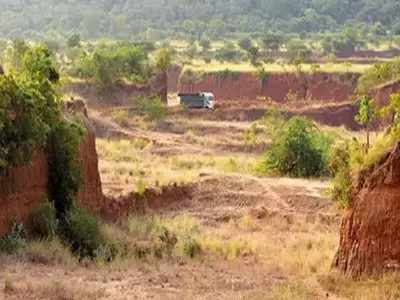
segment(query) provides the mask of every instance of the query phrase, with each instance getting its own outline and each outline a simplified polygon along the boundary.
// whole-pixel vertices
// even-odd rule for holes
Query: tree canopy
[[[400,2],[396,0],[234,0],[122,0],[115,1],[107,0],[69,0],[65,1],[45,0],[0,0],[0,36],[8,38],[22,37],[27,38],[40,38],[61,35],[68,38],[77,33],[86,38],[112,37],[117,38],[140,38],[154,40],[169,36],[192,37],[199,40],[204,36],[213,38],[241,33],[265,32],[270,30],[291,33],[300,33],[336,31],[347,25],[365,24],[377,34],[400,33]]]

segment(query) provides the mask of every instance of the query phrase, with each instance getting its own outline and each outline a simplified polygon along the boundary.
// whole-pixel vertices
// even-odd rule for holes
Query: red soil
[[[168,90],[169,93],[176,93],[178,90],[178,85],[179,79],[182,69],[180,66],[172,66],[168,71],[167,76],[168,76],[167,80]]]
[[[118,199],[108,199],[103,207],[102,214],[105,219],[114,221],[128,216],[133,213],[144,213],[149,210],[157,210],[164,209],[172,205],[172,204],[182,202],[190,199],[191,188],[190,185],[185,185],[179,186],[177,184],[162,187],[161,190],[150,189],[146,190],[144,194],[132,193],[127,196],[121,197]]]
[[[305,108],[298,111],[294,111],[295,114],[299,114],[306,117],[310,118],[319,123],[330,126],[337,127],[343,126],[350,130],[357,131],[361,129],[361,126],[355,121],[355,117],[358,111],[357,106],[352,103],[342,103],[344,104],[332,105],[327,105],[314,108]]]
[[[387,155],[373,168],[362,175],[355,193],[354,199],[350,209],[344,219],[341,228],[340,246],[333,265],[347,275],[353,277],[359,277],[363,275],[380,275],[385,272],[400,269],[400,154],[400,143],[398,143],[391,153]]]
[[[375,97],[376,101],[379,106],[383,106],[387,104],[389,101],[390,95],[394,93],[399,93],[400,91],[400,81],[397,80],[378,87],[373,93]]]
[[[10,169],[6,174],[0,177],[0,236],[6,234],[10,228],[10,223],[15,222],[26,222],[31,212],[45,201],[48,197],[48,179],[49,175],[47,154],[42,150],[34,153],[31,164]],[[104,200],[98,167],[98,161],[95,143],[95,136],[90,132],[81,144],[79,151],[79,158],[82,165],[83,183],[77,199],[78,205],[96,214],[100,213],[101,208],[104,204]]]
[[[203,80],[197,83],[179,83],[178,88],[179,92],[195,92],[208,91],[213,92],[218,100],[254,100],[258,98],[269,98],[274,101],[283,102],[287,99],[288,94],[292,94],[301,99],[307,99],[331,102],[343,102],[350,99],[356,87],[359,74],[337,74],[319,73],[311,75],[305,74],[299,75],[294,73],[278,74],[270,74],[265,83],[261,82],[256,75],[249,73],[242,73],[237,76],[228,76],[222,79],[215,75],[206,75]]]
[[[167,83],[167,75],[165,72],[154,77],[146,84],[141,85],[121,83],[116,84],[110,91],[100,93],[96,85],[85,81],[81,82],[74,82],[67,85],[64,90],[64,94],[71,94],[79,98],[87,99],[88,104],[99,106],[124,106],[132,104],[132,98],[139,97],[148,97],[159,96],[162,101],[167,101],[168,88]]]

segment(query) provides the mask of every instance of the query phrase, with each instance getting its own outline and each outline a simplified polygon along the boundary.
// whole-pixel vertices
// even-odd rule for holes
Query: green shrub
[[[214,76],[218,82],[220,82],[229,79],[234,80],[238,80],[240,77],[241,73],[237,71],[233,71],[227,68],[226,69],[219,71],[215,71],[211,73],[208,73]]]
[[[237,49],[233,43],[226,43],[222,48],[215,51],[215,59],[219,61],[220,62],[224,62],[226,61],[233,62],[241,60],[243,57],[242,52]]]
[[[34,147],[43,146],[46,142],[47,135],[51,126],[58,120],[60,111],[60,98],[57,94],[53,84],[57,82],[59,76],[52,65],[51,54],[47,48],[43,47],[38,47],[34,48],[27,48],[21,58],[19,72],[11,75],[0,76],[0,172],[5,171],[7,168],[27,163],[30,161],[32,153]]]
[[[333,148],[329,165],[329,169],[333,178],[331,184],[330,192],[332,199],[336,202],[343,208],[348,208],[351,203],[351,190],[352,180],[350,164],[350,146],[348,142],[343,142],[336,144]]]
[[[0,253],[13,254],[17,253],[18,252],[26,246],[26,238],[25,230],[22,224],[14,224],[12,228],[11,233],[4,237],[0,238]]]
[[[73,253],[77,254],[81,258],[88,258],[95,259],[100,262],[109,262],[116,258],[120,254],[124,251],[123,246],[113,238],[106,236],[102,229],[102,225],[97,218],[81,208],[73,208],[66,217],[65,225],[61,233],[64,240],[70,247]]]
[[[78,155],[79,145],[85,129],[76,123],[65,121],[60,121],[52,130],[49,137],[49,150],[50,155],[49,164],[49,185],[50,197],[54,204],[57,217],[62,224],[65,216],[74,206],[74,202],[82,181],[81,172],[81,167]]]
[[[263,87],[267,84],[269,76],[269,74],[265,69],[264,67],[259,67],[257,70],[257,76],[261,83],[262,88]]]
[[[85,78],[93,79],[99,87],[101,91],[107,91],[118,81],[125,78],[133,81],[143,83],[148,76],[148,71],[147,67],[148,59],[147,55],[141,47],[129,45],[111,45],[113,46],[98,45],[93,52],[88,54],[84,53],[80,59],[76,64],[73,74]]]
[[[148,241],[147,248],[139,247],[136,254],[136,257],[143,258],[150,254],[158,258],[167,257],[174,255],[185,257],[193,258],[200,254],[202,249],[198,239],[200,231],[199,224],[192,218],[191,218],[184,215],[171,220],[162,219],[158,217],[149,217],[131,216],[128,221],[127,225],[129,233],[133,236],[135,240],[144,241]]]
[[[357,89],[358,93],[363,94],[369,94],[370,91],[380,85],[393,80],[397,79],[400,73],[400,58],[393,61],[376,64],[371,68],[366,71],[360,78],[358,81],[358,85]]]
[[[129,115],[128,111],[124,110],[115,110],[117,111],[113,111],[111,115],[112,119],[119,125],[123,127],[125,127],[129,126]]]
[[[202,81],[205,75],[204,72],[198,71],[196,71],[190,68],[184,68],[179,78],[179,82],[183,84],[194,84],[198,83]]]
[[[257,125],[257,123],[253,123],[250,127],[250,128],[245,131],[244,136],[244,141],[245,145],[250,146],[255,146],[259,144],[260,143],[259,136],[262,132],[262,131]]]
[[[154,255],[159,258],[162,258],[165,254],[169,257],[171,257],[178,241],[176,234],[172,232],[168,229],[166,227],[162,227],[156,238],[153,242],[154,242],[153,251],[154,249]]]
[[[150,121],[160,121],[164,119],[166,117],[167,113],[167,108],[165,103],[161,101],[162,100],[158,97],[153,97],[155,98],[140,98],[136,100],[136,105],[139,112],[140,113],[147,117]]]
[[[187,235],[181,237],[179,243],[181,245],[181,249],[183,256],[187,256],[188,257],[193,258],[199,255],[202,251],[201,246],[198,240],[191,236]]]
[[[57,230],[57,224],[58,222],[56,216],[56,212],[53,204],[48,202],[37,209],[33,211],[29,217],[29,232],[34,238],[43,239],[51,239],[56,236]]]
[[[312,122],[304,118],[298,117],[294,117],[284,124],[281,129],[276,129],[272,138],[271,148],[266,152],[265,157],[259,168],[262,173],[275,172],[280,174],[295,177],[305,177],[320,176],[327,173],[327,159],[329,156],[329,146],[332,142],[330,137],[320,132]]]
[[[101,232],[98,220],[82,209],[74,208],[67,215],[65,221],[66,223],[63,229],[62,234],[67,243],[69,244],[73,252],[77,254],[81,257],[86,257],[95,258],[99,250],[105,243],[104,238]]]

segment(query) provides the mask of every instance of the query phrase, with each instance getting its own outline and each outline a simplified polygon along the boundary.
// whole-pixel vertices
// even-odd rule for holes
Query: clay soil
[[[253,171],[268,144],[267,140],[255,146],[245,145],[243,137],[253,118],[263,114],[262,108],[250,106],[235,114],[236,107],[221,108],[215,112],[198,110],[183,111],[173,108],[166,120],[156,124],[149,124],[132,116],[122,126],[115,121],[115,108],[101,108],[89,102],[89,114],[98,135],[97,146],[103,190],[111,202],[139,189],[144,185],[151,188],[172,184],[183,185],[185,192],[168,195],[146,212],[146,216],[158,216],[170,220],[184,216],[199,223],[204,237],[218,239],[233,255],[228,255],[207,251],[195,258],[176,258],[145,261],[130,261],[108,265],[99,265],[91,262],[51,264],[12,257],[0,257],[0,277],[3,285],[0,291],[0,299],[375,299],[385,287],[377,284],[372,287],[368,297],[360,298],[369,287],[348,287],[330,268],[338,245],[340,213],[327,197],[328,181],[260,177]],[[349,288],[345,290],[337,288],[341,284]]]

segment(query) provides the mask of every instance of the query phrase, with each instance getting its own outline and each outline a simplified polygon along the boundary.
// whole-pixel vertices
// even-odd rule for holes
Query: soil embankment
[[[182,71],[182,67],[181,67],[177,65],[170,67],[167,73],[167,78],[168,92],[171,93],[176,93],[178,92],[178,88],[179,78]]]
[[[132,99],[140,97],[159,97],[162,101],[167,102],[167,97],[168,91],[167,80],[168,76],[165,72],[151,78],[148,83],[142,85],[136,84],[118,83],[110,90],[104,91],[100,91],[98,87],[93,83],[85,81],[80,81],[69,83],[64,89],[64,94],[73,96],[73,97],[86,100],[87,104],[94,106],[104,107],[117,106],[124,106],[132,104]]]
[[[213,92],[217,100],[254,100],[260,98],[264,98],[279,102],[290,100],[291,94],[293,98],[332,102],[344,102],[349,100],[352,96],[356,88],[358,79],[360,75],[355,73],[348,73],[340,74],[326,73],[304,74],[289,73],[281,74],[277,73],[269,74],[267,78],[262,81],[255,74],[249,73],[234,73],[230,74],[217,73],[203,75],[199,81],[195,82],[189,82],[181,78],[178,87],[178,92],[195,92],[208,91]]]
[[[400,80],[395,80],[397,81],[390,82],[380,86],[373,92],[374,95],[377,103],[379,106],[383,106],[387,104],[388,104],[390,96],[395,93],[399,93],[400,91]]]
[[[355,120],[355,115],[357,114],[358,108],[356,104],[350,103],[339,103],[341,104],[324,105],[324,106],[304,108],[297,111],[293,111],[292,113],[301,115],[309,118],[321,124],[329,126],[338,127],[343,126],[348,129],[353,131],[357,131],[362,128]]]
[[[49,179],[48,156],[44,150],[39,150],[34,153],[31,163],[27,165],[13,168],[8,170],[6,174],[0,177],[0,236],[5,234],[9,231],[11,222],[26,222],[29,215],[33,210],[42,204],[48,197],[48,185]],[[95,143],[95,137],[89,128],[88,133],[82,142],[79,149],[79,159],[81,162],[83,178],[83,182],[77,199],[78,205],[96,214],[100,213],[100,209],[104,204],[104,200],[98,167],[98,160]]]
[[[400,143],[398,143],[391,153],[387,154],[376,166],[362,175],[359,181],[351,207],[343,221],[341,229],[340,246],[333,265],[350,277],[359,277],[363,275],[380,275],[388,271],[399,271],[400,265]]]
[[[311,105],[305,101],[304,104],[300,103],[293,107],[285,107],[277,106],[289,116],[293,116],[298,115],[310,118],[321,124],[329,126],[338,127],[343,126],[350,130],[358,131],[362,127],[354,120],[358,110],[357,105],[351,102],[339,103],[331,103]],[[272,106],[268,103],[261,101],[246,101],[246,107],[239,101],[220,101],[215,111],[211,112],[203,110],[188,110],[183,112],[185,116],[196,119],[215,121],[252,122],[260,120]],[[183,113],[181,111],[177,112],[171,112],[177,115]]]

